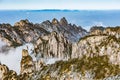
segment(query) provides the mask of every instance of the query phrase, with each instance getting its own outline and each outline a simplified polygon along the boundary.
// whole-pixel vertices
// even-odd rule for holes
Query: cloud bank
[[[22,49],[27,49],[27,45],[29,48],[28,52],[29,51],[30,53],[32,48],[33,50],[33,45],[31,44],[25,44],[25,45],[15,48],[11,49],[6,53],[8,54],[2,53],[0,53],[0,61],[3,65],[4,64],[8,66],[10,70],[13,70],[16,71],[19,75],[20,71],[20,63],[22,56]],[[4,45],[4,41],[3,43],[1,42],[0,42],[1,45]],[[0,47],[0,49],[1,49],[1,48]]]

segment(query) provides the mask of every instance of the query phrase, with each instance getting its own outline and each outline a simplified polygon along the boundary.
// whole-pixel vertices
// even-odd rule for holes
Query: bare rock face
[[[14,29],[17,31],[20,31],[16,33],[19,34],[20,38],[24,41],[23,42],[27,43],[25,42],[31,42],[35,40],[40,36],[46,34],[48,34],[48,32],[42,28],[41,28],[37,26],[32,23],[31,23],[27,20],[20,20],[22,21],[18,22],[14,25]]]
[[[68,24],[67,20],[66,20],[64,16],[60,21],[60,24],[63,26],[67,26]]]
[[[120,78],[120,76],[118,74],[120,73],[120,69],[118,65],[111,64],[109,61],[109,59],[107,55],[105,55],[99,56],[99,55],[91,57],[87,57],[87,55],[85,55],[81,58],[76,58],[70,59],[67,61],[63,61],[63,60],[55,62],[54,64],[49,65],[45,65],[41,66],[41,69],[36,71],[35,73],[34,71],[34,75],[30,75],[28,71],[25,72],[27,73],[19,73],[21,74],[17,76],[16,72],[13,71],[8,69],[7,66],[3,65],[0,65],[0,79],[3,80],[81,80],[79,79],[86,80],[99,80],[103,79],[107,80],[111,79],[111,78],[115,80],[117,79],[119,80]],[[28,54],[26,50],[23,50],[23,56],[29,56],[26,54]],[[28,69],[29,71],[29,68]]]
[[[34,50],[33,52],[38,59],[38,61],[33,61],[32,57],[29,55],[28,50],[23,49],[22,54],[20,75],[18,77],[15,71],[9,70],[7,66],[0,64],[0,80],[12,80],[10,79],[17,80],[29,80],[30,77],[31,79],[32,80],[71,80],[69,79],[75,80],[79,79],[78,80],[82,79],[84,80],[87,78],[81,78],[82,74],[81,72],[88,75],[89,73],[86,72],[90,72],[90,74],[95,73],[95,75],[91,78],[98,79],[103,78],[111,76],[118,75],[119,72],[120,74],[120,67],[119,69],[120,63],[120,27],[106,27],[108,28],[100,27],[95,27],[91,28],[90,33],[89,35],[86,30],[79,26],[79,27],[74,24],[69,24],[65,18],[61,18],[60,23],[57,19],[53,19],[51,23],[49,20],[47,20],[40,24],[35,24],[31,23],[27,20],[22,20],[18,22],[13,26],[9,24],[1,24],[0,27],[0,37],[2,41],[4,41],[10,45],[8,46],[15,45],[13,46],[22,44],[21,45],[25,43],[30,42],[34,43]],[[68,60],[66,61],[60,61],[56,62],[53,64],[46,65],[42,59],[42,58],[45,59],[56,58],[64,60]],[[89,77],[88,80],[90,79]]]
[[[0,79],[3,79],[4,74],[7,74],[9,70],[7,66],[0,64]]]
[[[19,22],[15,23],[14,27],[15,26],[23,26],[23,28],[26,24],[30,23],[27,19],[26,20],[22,20]]]
[[[23,74],[28,74],[30,76],[34,73],[35,69],[35,65],[34,65],[32,57],[30,56],[27,50],[23,49],[22,54],[21,66],[21,70],[20,73]]]
[[[120,26],[116,26],[118,27],[107,27],[104,31],[103,33],[109,35],[113,35],[117,37],[118,38],[120,38]]]
[[[34,24],[30,22],[26,19],[27,20],[20,20],[20,21],[15,23],[14,26],[12,26],[9,24],[0,24],[0,39],[1,39],[5,42],[6,42],[8,46],[11,46],[16,47],[22,45],[22,44],[32,42],[32,43],[36,42],[36,41],[40,36],[47,35],[54,31],[55,31],[59,34],[64,34],[65,38],[69,40],[70,42],[74,42],[73,43],[78,41],[80,37],[82,37],[86,35],[87,33],[88,35],[87,31],[80,27],[79,29],[79,27],[74,25],[68,24],[67,20],[65,18],[64,16],[60,21],[60,22],[56,19],[54,18],[51,23],[49,20],[43,22],[39,24]]]
[[[67,40],[66,39],[64,36],[65,35],[59,34],[56,33],[58,32],[52,32],[50,35],[41,37],[36,41],[35,49],[35,53],[40,55],[41,57],[48,58],[56,57],[57,58],[70,58],[72,48],[72,44]]]
[[[104,27],[100,26],[93,26],[92,28],[91,26],[90,33],[92,35],[96,35],[94,34],[99,35],[104,33],[102,32],[106,29]]]
[[[55,17],[52,21],[53,26],[54,25],[58,25],[59,23],[59,22]]]
[[[48,34],[50,32],[48,32],[42,28],[33,24],[34,23],[31,23],[27,20],[20,20],[22,21],[16,23],[14,24],[16,25],[12,26],[9,24],[0,24],[0,39],[7,43],[8,46],[12,46],[15,47],[19,46],[25,43],[32,42],[35,40],[37,40],[38,37],[42,35]]]
[[[79,38],[83,37],[89,33],[84,29],[82,27],[70,24],[68,22],[65,18],[64,16],[59,22],[58,20],[54,18],[52,21],[53,22],[47,21],[49,20],[42,22],[44,23],[38,24],[37,25],[41,27],[47,31],[51,32],[55,31],[59,34],[62,34],[60,33],[64,34],[65,38],[69,40],[69,41],[73,43],[78,41],[79,39]]]
[[[71,79],[73,80],[77,80],[84,79],[82,80],[99,79],[106,79],[109,77],[114,76],[112,77],[119,75],[120,71],[120,67],[119,69],[120,63],[120,58],[119,60],[120,54],[120,38],[118,33],[119,33],[119,30],[117,29],[118,31],[114,31],[116,34],[113,35],[113,29],[111,32],[111,29],[108,29],[109,33],[103,34],[104,31],[103,30],[102,34],[91,34],[84,37],[80,39],[77,43],[73,43],[68,40],[65,36],[64,34],[55,32],[55,31],[52,32],[48,35],[43,35],[37,39],[34,45],[34,52],[39,59],[44,58],[44,59],[55,58],[60,58],[63,60],[65,59],[66,61],[58,61],[52,64],[47,65],[42,61],[38,60],[38,63],[37,61],[33,61],[32,57],[29,54],[27,50],[23,49],[22,54],[21,66],[21,70],[20,74],[17,79],[23,80],[27,80],[31,79],[32,80],[67,80]],[[6,74],[8,77],[8,74],[14,76],[16,80],[16,74],[5,67],[3,71],[3,67],[0,72],[0,78],[6,77],[4,78],[7,79]],[[73,29],[77,29],[75,26],[77,25],[74,25]],[[85,76],[82,75],[84,74]]]
[[[20,20],[20,21],[15,23],[14,26],[12,26],[9,24],[0,24],[0,39],[1,39],[5,42],[6,42],[8,46],[11,46],[16,47],[21,45],[25,43],[33,42],[34,43],[40,36],[47,35],[54,31],[55,31],[59,34],[64,34],[65,38],[69,40],[71,42],[77,42],[79,39],[80,38],[88,34],[88,32],[82,28],[75,25],[68,24],[67,20],[65,18],[64,16],[60,21],[60,22],[56,19],[54,18],[51,23],[49,20],[43,22],[39,24],[34,24],[30,22],[26,19],[27,20]]]
[[[101,56],[87,57],[85,54],[82,58],[78,58],[70,59],[67,61],[58,61],[53,64],[44,66],[43,68],[42,66],[42,69],[38,71],[36,76],[38,76],[33,79],[36,80],[109,80],[108,76],[109,77],[113,78],[111,79],[113,80],[120,79],[119,75],[116,75],[120,73],[120,69],[118,65],[116,65],[109,63],[109,60],[107,55]],[[114,77],[117,76],[119,77]]]
[[[72,53],[72,58],[79,58],[83,56],[84,55],[89,56],[87,57],[91,56],[91,57],[99,55],[100,56],[104,55],[108,55],[111,63],[115,64],[120,65],[119,62],[120,64],[119,54],[120,56],[120,38],[115,37],[117,36],[103,35],[91,35],[87,36],[81,39],[80,40],[78,43],[73,44]]]
[[[29,55],[29,54],[27,50],[23,49],[22,53],[22,57],[30,56]]]
[[[9,69],[6,65],[2,64],[0,64],[0,80],[19,80],[19,79],[16,72],[12,70],[9,70]]]
[[[95,26],[91,28],[90,31],[90,35],[104,35],[102,34],[107,35],[112,35],[117,37],[118,39],[120,36],[120,26],[112,27],[107,27],[105,28],[101,26],[99,27],[100,26]]]
[[[7,43],[8,46],[10,46],[14,44],[15,45],[20,45],[22,41],[21,40],[21,39],[16,38],[19,37],[16,33],[16,31],[15,33],[11,25],[9,24],[1,24],[0,27],[0,39],[4,41],[6,43]]]

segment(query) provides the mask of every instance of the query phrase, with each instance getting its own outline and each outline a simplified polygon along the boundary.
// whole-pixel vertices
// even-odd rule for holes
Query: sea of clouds
[[[32,54],[32,53],[34,49],[34,47],[32,43],[27,43],[19,47],[15,48],[4,49],[4,52],[2,49],[7,47],[4,47],[8,45],[7,44],[1,40],[0,41],[0,51],[1,49],[0,56],[0,63],[4,64],[9,67],[10,70],[12,70],[16,71],[19,75],[20,71],[20,64],[22,57],[22,51],[23,49],[27,49],[29,53],[35,62],[36,61],[38,60],[41,59],[46,63],[44,64],[53,64],[57,61],[62,60],[59,58],[46,58],[48,59],[44,58],[46,59],[38,57],[40,58],[38,59],[36,59],[38,58],[34,56],[36,55]]]
[[[29,43],[30,44],[26,44],[22,46],[15,48],[10,48],[10,50],[2,52],[0,52],[0,61],[3,65],[4,64],[8,66],[10,70],[14,70],[15,71],[19,74],[20,70],[20,63],[22,56],[22,49],[27,49],[27,45],[29,47],[28,50],[30,53],[32,51],[33,47],[33,45]],[[3,46],[7,46],[6,45],[6,43],[0,40],[0,48],[1,50]],[[4,48],[5,48],[6,47],[4,47]]]

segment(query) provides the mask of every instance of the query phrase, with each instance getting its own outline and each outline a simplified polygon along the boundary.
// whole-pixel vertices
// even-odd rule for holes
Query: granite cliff
[[[8,70],[10,69],[5,65],[0,63],[0,79],[7,80],[12,80],[10,79],[17,80],[92,80],[101,79],[105,80],[116,79],[120,79],[120,58],[119,60],[120,54],[120,28],[119,26],[115,27],[109,27],[95,26],[91,28],[89,32],[88,32],[81,27],[79,25],[79,27],[75,25],[69,24],[67,20],[63,17],[60,21],[54,18],[51,22],[48,20],[41,23],[34,24],[29,22],[28,20],[22,20],[19,22],[15,23],[14,27],[9,24],[1,24],[0,27],[0,39],[8,44],[7,45],[7,46],[12,47],[16,47],[22,45],[26,43],[32,43],[34,46],[32,53],[29,53],[28,50],[23,49],[20,69],[21,69],[20,74],[16,74],[16,72],[12,70]],[[45,63],[47,62],[45,61],[51,59],[59,59],[53,63]],[[37,59],[32,59],[35,58]]]
[[[68,40],[67,40],[63,34],[59,34],[56,32],[51,32],[51,34],[46,36],[40,37],[36,42],[34,51],[37,57],[38,56],[42,58],[57,58],[66,59],[71,57],[72,51],[72,43]]]
[[[59,34],[60,33],[65,35],[66,39],[67,39],[72,42],[75,42],[79,40],[79,38],[85,36],[87,33],[88,32],[84,29],[78,26],[74,25],[68,24],[67,20],[63,17],[60,21],[60,22],[56,19],[54,18],[51,23],[49,20],[43,22],[39,24],[39,23],[34,24],[30,22],[26,19],[27,20],[20,20],[20,21],[15,23],[14,26],[13,26],[9,24],[0,24],[0,39],[5,42],[6,42],[8,46],[15,46],[13,47],[19,46],[23,44],[31,42],[35,42],[40,36],[47,35],[54,31],[55,31]]]

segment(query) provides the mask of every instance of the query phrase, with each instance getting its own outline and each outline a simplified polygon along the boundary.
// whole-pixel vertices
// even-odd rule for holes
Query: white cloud
[[[18,74],[20,71],[20,63],[22,56],[22,49],[27,49],[27,45],[29,47],[29,51],[30,53],[32,48],[33,50],[33,45],[31,44],[25,44],[25,45],[15,48],[14,48],[10,50],[9,50],[7,54],[3,53],[0,53],[0,61],[3,65],[4,64],[8,66],[10,70],[15,70]]]
[[[104,26],[103,22],[93,22],[93,26],[103,26],[104,28],[105,24]]]
[[[8,45],[0,39],[0,48],[3,46]]]

